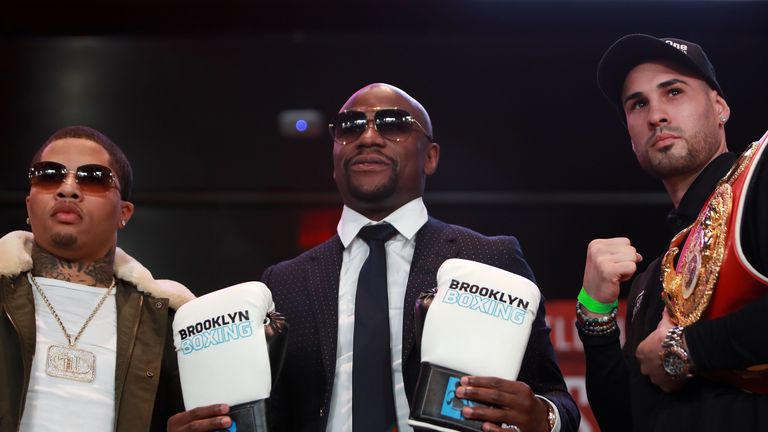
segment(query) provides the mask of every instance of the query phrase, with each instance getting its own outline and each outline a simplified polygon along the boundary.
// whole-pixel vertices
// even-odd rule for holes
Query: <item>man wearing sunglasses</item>
[[[268,268],[262,278],[291,323],[288,352],[281,377],[272,392],[274,421],[277,431],[411,431],[407,421],[420,364],[414,309],[418,294],[435,286],[437,268],[448,258],[459,257],[483,262],[532,278],[531,270],[524,261],[516,239],[509,237],[488,238],[462,227],[447,224],[429,217],[422,199],[427,177],[436,171],[441,149],[434,141],[431,120],[422,105],[400,89],[386,84],[373,84],[360,89],[344,105],[332,123],[334,177],[344,204],[337,236],[294,259]],[[483,421],[487,430],[499,430],[504,422],[524,431],[576,431],[580,416],[556,365],[542,306],[538,311],[519,381],[473,377],[455,392],[459,397],[489,403],[495,408],[464,408],[465,417]],[[387,280],[377,298],[355,287],[374,267],[367,262],[375,253],[386,256],[386,266],[376,279]],[[383,371],[357,372],[362,362],[383,364]],[[385,330],[368,328],[383,316]],[[367,352],[357,349],[359,342],[367,344]],[[389,234],[370,234],[378,227]]]
[[[126,227],[134,211],[130,198],[132,175],[130,164],[121,150],[103,134],[87,127],[71,126],[58,131],[43,144],[34,156],[28,174],[31,188],[25,202],[32,233],[17,230],[0,238],[0,420],[0,431],[112,430],[130,432],[164,429],[169,416],[183,409],[175,355],[170,334],[171,310],[194,297],[185,287],[173,281],[155,280],[147,269],[116,246],[118,231]]]
[[[727,150],[725,126],[731,114],[711,63],[699,45],[684,40],[635,34],[618,39],[605,53],[598,68],[598,83],[604,95],[617,108],[641,167],[663,183],[675,207],[667,219],[671,240],[666,254],[652,261],[634,280],[628,296],[625,343],[622,348],[615,313],[620,283],[631,278],[642,260],[628,238],[595,239],[588,248],[582,292],[577,303],[578,327],[587,360],[586,378],[590,405],[603,431],[768,431],[768,334],[765,330],[768,302],[768,155],[765,151],[768,133],[739,156]]]

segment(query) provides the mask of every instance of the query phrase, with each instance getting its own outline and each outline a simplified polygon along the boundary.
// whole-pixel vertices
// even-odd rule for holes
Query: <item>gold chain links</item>
[[[28,278],[39,294],[64,333],[70,347],[75,347],[76,342],[78,341],[85,329],[94,317],[113,290],[116,286],[116,280],[113,275],[112,283],[108,288],[105,294],[101,298],[80,329],[73,340],[72,337],[66,329],[62,321],[57,313],[38,284],[34,276],[32,276],[31,273],[27,273]]]

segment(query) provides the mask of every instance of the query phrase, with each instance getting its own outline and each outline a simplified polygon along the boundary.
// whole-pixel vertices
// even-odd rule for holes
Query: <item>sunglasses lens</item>
[[[111,188],[113,179],[111,170],[104,166],[96,164],[90,164],[78,167],[75,174],[78,185],[86,191],[99,192],[107,191]]]
[[[108,190],[112,187],[113,181],[112,171],[107,167],[96,164],[91,164],[78,167],[75,173],[75,181],[82,190],[86,192],[104,192]],[[66,179],[69,173],[67,167],[60,163],[49,161],[35,163],[29,170],[28,174],[31,186],[42,188],[58,188]]]
[[[54,162],[40,162],[33,164],[28,173],[29,179],[32,186],[48,188],[52,187],[56,187],[67,177],[67,169],[64,165]]]
[[[367,126],[367,119],[364,112],[356,111],[347,111],[338,114],[333,124],[333,139],[340,142],[351,142],[358,138],[365,130]]]
[[[375,117],[374,116],[377,131],[384,137],[390,140],[397,141],[405,138],[412,130],[413,117],[407,111],[399,109],[384,109],[376,112]]]

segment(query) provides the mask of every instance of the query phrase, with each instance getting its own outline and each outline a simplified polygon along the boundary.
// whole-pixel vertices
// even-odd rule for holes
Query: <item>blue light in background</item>
[[[321,126],[324,122],[323,115],[318,110],[309,108],[291,109],[279,112],[277,120],[277,126],[281,136],[291,139],[310,140],[317,137],[323,130]]]

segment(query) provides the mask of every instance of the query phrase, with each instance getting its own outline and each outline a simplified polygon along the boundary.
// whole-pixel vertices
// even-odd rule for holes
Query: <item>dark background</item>
[[[489,234],[516,234],[547,298],[574,298],[580,288],[586,245],[594,237],[628,235],[648,260],[665,249],[664,216],[672,207],[660,183],[641,173],[616,112],[601,96],[595,82],[595,67],[604,50],[621,35],[637,32],[688,39],[703,45],[715,67],[733,113],[727,127],[730,149],[740,152],[767,129],[768,4],[762,2],[714,1],[625,2],[405,1],[307,2],[155,1],[61,2],[3,0],[0,15],[0,232],[25,228],[26,167],[35,150],[54,131],[68,124],[85,124],[104,132],[125,150],[134,167],[136,213],[118,243],[152,270],[156,277],[177,279],[199,293],[259,277],[268,264],[292,257],[334,232],[340,206],[332,178],[331,139],[324,133],[313,139],[284,138],[277,128],[277,114],[284,109],[316,109],[329,117],[357,89],[371,82],[389,82],[409,92],[429,109],[442,151],[439,172],[428,181],[426,200],[431,215]]]

